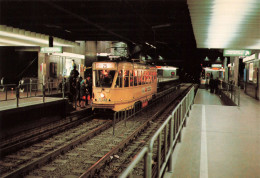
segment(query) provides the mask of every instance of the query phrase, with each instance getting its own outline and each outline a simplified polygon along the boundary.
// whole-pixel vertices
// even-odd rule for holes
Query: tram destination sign
[[[62,53],[62,47],[41,47],[40,50],[41,53]]]
[[[250,56],[251,54],[251,50],[237,50],[229,49],[225,49],[224,52],[223,56]]]

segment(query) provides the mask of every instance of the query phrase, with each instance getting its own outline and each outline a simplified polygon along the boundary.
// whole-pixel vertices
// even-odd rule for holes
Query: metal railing
[[[181,132],[183,127],[186,123],[186,117],[189,116],[189,112],[193,103],[194,99],[194,85],[187,94],[179,103],[168,118],[164,122],[156,132],[153,136],[149,143],[149,146],[144,147],[130,164],[122,173],[119,178],[133,177],[132,173],[134,169],[140,161],[144,160],[144,173],[143,177],[148,178],[155,177],[155,175],[152,175],[152,169],[156,169],[157,174],[156,177],[161,178],[168,164],[168,171],[173,171],[172,164],[173,160],[172,159],[172,155],[174,150],[174,146],[177,142],[177,141],[181,142]],[[153,160],[157,160],[154,168],[153,166]],[[157,148],[154,148],[155,143],[157,143]],[[153,156],[154,151],[156,151],[156,155]]]
[[[142,103],[140,102],[118,111],[114,113],[113,120],[113,135],[115,134],[115,130],[116,122],[120,120],[124,119],[125,123],[125,127],[126,126],[126,122],[129,118],[134,117],[137,113],[142,112],[149,109],[151,107],[158,103],[159,103],[160,100],[163,100],[168,98],[172,96],[175,93],[172,91],[176,91],[178,87],[179,89],[180,87],[180,85],[177,85],[177,86],[170,88],[162,92],[156,94],[156,99],[149,104],[148,106],[143,108],[142,105]],[[165,97],[161,97],[165,95],[167,96]]]
[[[19,100],[21,99],[33,97],[41,97],[43,98],[43,102],[45,102],[45,97],[51,95],[57,94],[61,94],[61,97],[65,98],[65,93],[67,93],[69,88],[65,86],[69,85],[63,81],[49,82],[51,81],[46,82],[45,85],[41,82],[37,80],[30,80],[30,83],[20,83],[19,85],[13,84],[0,85],[0,101],[16,100],[17,108],[19,105]]]
[[[238,106],[240,106],[240,86],[235,86],[235,85],[224,82],[222,82],[220,89],[222,94],[226,95],[226,97],[227,97]]]

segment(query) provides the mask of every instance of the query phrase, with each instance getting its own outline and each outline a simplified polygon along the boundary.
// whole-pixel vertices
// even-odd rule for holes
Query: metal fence
[[[177,90],[177,88],[180,88],[180,85],[177,85],[177,86],[170,88],[162,92],[156,94],[156,99],[151,102],[147,107],[142,108],[142,103],[137,103],[121,110],[114,113],[113,122],[113,135],[115,134],[115,130],[116,122],[124,119],[125,123],[125,127],[126,125],[126,123],[127,119],[128,119],[135,116],[137,113],[142,112],[149,109],[150,108],[157,104],[160,100],[164,100],[174,95],[174,92],[172,92]],[[162,96],[166,95],[166,97],[162,97]]]
[[[48,81],[44,85],[42,81],[31,79],[33,80],[29,80],[29,83],[25,83],[21,82],[17,85],[16,84],[12,84],[0,85],[0,101],[17,100],[17,107],[19,103],[20,98],[21,99],[33,97],[43,97],[43,101],[45,101],[44,97],[48,96],[52,96],[56,94],[60,94],[59,96],[63,97],[64,99],[66,93],[69,91],[69,84],[66,82],[58,80],[54,82]]]
[[[130,164],[123,172],[120,176],[120,178],[133,177],[133,171],[136,166],[144,159],[144,173],[143,177],[147,178],[156,177],[161,178],[167,166],[168,166],[168,171],[172,171],[172,161],[173,163],[172,157],[174,146],[178,141],[181,142],[181,132],[183,127],[186,123],[186,118],[188,115],[194,100],[194,85],[187,94],[172,112],[171,114],[160,127],[153,136],[149,143],[149,146],[144,147]],[[152,175],[154,170],[158,175]],[[156,147],[153,145],[157,145]]]
[[[224,82],[222,82],[220,90],[221,90],[221,94],[223,94],[227,97],[238,106],[240,106],[240,86],[235,86],[235,85]]]

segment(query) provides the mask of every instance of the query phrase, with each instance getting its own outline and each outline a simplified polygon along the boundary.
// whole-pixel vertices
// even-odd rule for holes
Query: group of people
[[[219,90],[220,80],[218,78],[214,79],[213,78],[212,74],[209,80],[208,76],[206,79],[206,89],[208,90],[209,87],[211,93],[219,94]]]
[[[70,92],[69,99],[71,102],[76,101],[77,105],[83,108],[87,105],[89,100],[91,100],[92,94],[92,84],[91,77],[89,76],[84,79],[80,76],[79,77],[79,73],[76,69],[76,66],[74,66],[73,69],[70,74],[69,80],[70,88]]]

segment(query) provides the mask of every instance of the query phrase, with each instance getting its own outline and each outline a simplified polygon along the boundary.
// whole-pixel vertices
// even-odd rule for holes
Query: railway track
[[[74,176],[77,177],[99,177],[100,170],[102,170],[104,165],[106,165],[113,160],[117,160],[119,156],[119,152],[127,145],[137,138],[140,133],[147,128],[158,115],[158,107],[162,107],[163,111],[168,103],[164,100],[165,106],[157,105],[157,108],[153,108],[153,112],[145,112],[127,121],[127,127],[125,127],[124,121],[117,123],[115,135],[113,135],[113,127],[109,128],[96,136],[81,144],[76,147],[63,155],[60,155],[55,159],[49,163],[41,167],[30,172],[27,176],[32,176],[51,177],[49,176],[58,177]],[[153,126],[153,128],[151,132],[155,132],[157,127],[160,125],[158,120],[157,126]],[[141,144],[145,144],[146,142],[140,141]],[[173,99],[168,98],[169,102]],[[163,122],[163,119],[160,121]]]
[[[177,97],[179,98],[174,97],[174,102],[171,101],[172,97],[171,99],[170,97],[168,101],[165,101],[165,105],[160,107],[162,111],[160,114],[152,116],[148,121],[147,125],[144,125],[144,126],[131,142],[120,150],[118,151],[116,159],[111,160],[108,164],[104,165],[95,175],[91,174],[91,177],[118,177],[122,172],[141,150],[141,149],[148,144],[150,140],[153,135],[158,129],[168,116],[173,109],[178,103],[178,99],[182,97],[182,96]],[[143,166],[144,162],[142,160],[136,168],[133,175],[143,177],[144,173]],[[153,160],[155,166],[157,161],[155,157]],[[89,176],[86,174],[81,176],[84,177]],[[159,109],[158,106],[155,108],[151,108],[154,109]],[[157,148],[157,143],[153,146]],[[162,135],[163,138],[166,135]],[[156,149],[155,152],[157,151]]]
[[[43,140],[39,143],[33,144],[30,146],[20,150],[12,154],[10,154],[1,159],[0,164],[1,177],[17,177],[25,174],[29,170],[30,170],[34,167],[39,166],[45,163],[60,154],[69,150],[73,147],[86,140],[92,137],[98,133],[106,129],[111,126],[112,122],[108,120],[100,120],[95,119],[84,123],[79,126],[74,128],[67,131],[62,132],[51,137]]]
[[[0,167],[1,177],[28,176],[54,177],[75,176],[80,177],[100,175],[100,168],[103,168],[107,163],[118,159],[120,151],[127,145],[135,140],[140,133],[149,125],[153,125],[150,118],[156,117],[157,114],[151,112],[147,113],[143,113],[138,116],[127,121],[127,128],[124,122],[119,122],[116,127],[116,133],[113,137],[113,129],[111,128],[112,122],[110,121],[98,120],[94,120],[84,123],[80,126],[61,133],[25,148],[20,150],[15,153],[5,156],[0,162]],[[145,137],[144,139],[139,141],[141,145],[145,144]],[[151,130],[151,134],[156,128],[152,129],[146,129]],[[144,132],[144,136],[150,134]],[[127,165],[127,161],[123,164],[123,165]],[[158,108],[153,110],[155,111],[159,110]],[[32,168],[36,168],[32,172]],[[107,174],[105,171],[103,175]]]
[[[14,135],[9,136],[9,138],[2,138],[0,144],[0,148],[1,152],[0,157],[3,158],[3,157],[24,147],[32,144],[38,141],[49,137],[53,135],[63,131],[67,129],[75,127],[80,124],[87,121],[92,119],[96,116],[97,118],[98,116],[92,114],[86,117],[83,114],[87,112],[78,113],[80,114],[75,114],[64,119],[51,123],[43,125],[40,127],[36,127],[36,128],[21,132]]]

